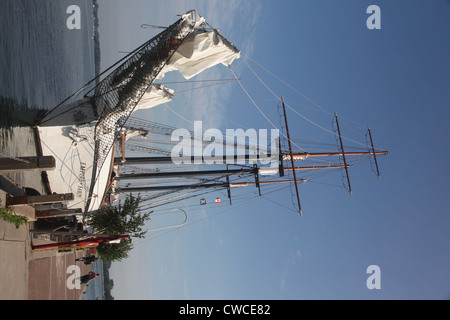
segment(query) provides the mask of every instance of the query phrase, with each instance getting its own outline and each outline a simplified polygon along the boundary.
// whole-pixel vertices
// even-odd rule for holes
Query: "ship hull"
[[[66,126],[64,125],[56,126],[44,126],[38,127],[39,137],[43,155],[54,156],[56,164],[55,169],[47,172],[50,191],[53,193],[72,193],[75,199],[66,204],[69,209],[80,209],[85,213],[97,210],[101,207],[105,200],[105,195],[109,187],[113,170],[113,163],[115,148],[111,148],[106,156],[102,166],[98,167],[96,163],[95,154],[95,144],[94,139],[95,123]]]

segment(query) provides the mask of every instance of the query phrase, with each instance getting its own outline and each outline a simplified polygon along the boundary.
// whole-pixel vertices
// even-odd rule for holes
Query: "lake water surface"
[[[15,157],[37,155],[33,131],[31,127],[42,110],[50,110],[95,76],[95,71],[92,8],[92,0],[71,0],[0,0],[0,148],[1,156]],[[15,173],[8,176],[23,186],[32,187],[43,193],[43,187],[39,173]],[[72,15],[66,11],[70,5],[79,6],[81,15],[81,29],[71,29],[67,28],[66,21]],[[89,284],[85,299],[102,298],[101,277]],[[101,263],[92,267],[97,272],[101,272]]]

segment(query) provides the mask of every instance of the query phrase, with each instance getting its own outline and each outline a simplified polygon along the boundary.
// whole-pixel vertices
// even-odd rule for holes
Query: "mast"
[[[169,164],[173,162],[172,157],[168,156],[155,156],[153,157],[130,157],[123,160],[122,157],[117,157],[113,160],[115,165],[128,165],[151,164]],[[291,160],[291,156],[295,160],[303,160],[310,157],[323,157],[336,156],[340,156],[343,154],[340,152],[333,152],[313,153],[309,153],[305,152],[303,153],[295,153],[291,155],[289,154],[280,153],[280,161],[286,161]],[[365,155],[386,155],[389,153],[386,151],[376,151],[371,152],[348,152],[344,153],[348,156]],[[251,161],[256,161],[260,160],[259,155],[234,156],[234,161],[240,160]],[[203,161],[215,160],[215,157],[203,157]],[[193,155],[186,161],[193,163],[195,159]]]
[[[173,190],[198,189],[221,188],[225,188],[229,185],[228,184],[224,182],[222,183],[197,184],[179,185],[169,185],[157,186],[135,187],[128,187],[120,188],[119,191],[122,192],[148,192],[152,191]]]
[[[292,149],[290,136],[288,126],[284,101],[283,96],[282,98],[282,103],[284,115],[287,136],[289,148],[290,159],[292,167],[293,168],[295,167],[294,163],[294,159]],[[302,213],[300,201],[298,188],[296,174],[296,170],[293,170],[294,183],[296,191],[297,201],[298,203],[300,216],[302,216]]]
[[[131,174],[123,174],[115,178],[115,180],[133,180],[140,179],[157,178],[180,177],[208,176],[239,175],[257,173],[257,168],[250,168],[248,169],[238,169],[216,170],[192,171],[182,171],[160,172],[153,173]]]
[[[198,184],[176,185],[153,186],[139,187],[130,187],[120,188],[120,192],[134,192],[151,191],[174,190],[197,189],[227,188],[236,188],[260,184],[262,185],[275,184],[294,182],[294,180],[281,180],[279,181],[241,182],[236,183],[222,182],[218,183]],[[306,182],[306,179],[300,179],[296,182]]]
[[[150,164],[170,164],[174,162],[171,156],[163,156],[157,157],[135,157],[125,158],[125,161],[122,161],[122,158],[118,157],[114,158],[114,165],[127,165]],[[244,161],[259,161],[259,155],[235,155],[234,157],[228,156],[226,160],[229,161],[229,158],[233,158],[235,162],[239,160]],[[185,161],[193,164],[196,159],[195,155],[190,157],[186,157]],[[218,159],[214,157],[203,157],[203,161],[213,161]]]
[[[378,165],[376,155],[377,153],[375,151],[373,142],[371,132],[370,127],[368,127],[368,132],[370,139],[371,146],[373,157],[374,155],[374,160],[376,168],[378,178],[381,179]]]
[[[340,152],[329,152],[327,153],[306,153],[304,154],[308,157],[321,157],[336,156],[340,156],[344,153]],[[363,155],[369,155],[374,154],[383,155],[387,155],[388,153],[388,151],[382,151],[374,152],[376,151],[372,152],[347,152],[344,154],[348,156]],[[294,154],[294,157],[300,155],[298,154]]]
[[[347,179],[349,190],[350,195],[352,195],[352,193],[349,176],[348,172],[348,168],[346,160],[345,153],[344,149],[341,135],[337,115],[335,112],[335,119],[338,132],[339,138],[342,154],[343,161]]]
[[[371,147],[369,151],[345,152],[344,146],[336,112],[334,118],[336,122],[337,130],[336,136],[339,138],[338,151],[326,152],[293,152],[284,99],[281,97],[288,144],[288,151],[282,152],[278,139],[278,146],[277,153],[268,155],[279,163],[277,167],[266,167],[258,168],[257,162],[267,160],[267,155],[252,154],[238,155],[229,155],[225,157],[203,156],[200,163],[198,163],[198,156],[183,157],[183,164],[197,164],[212,162],[218,165],[226,165],[226,170],[211,170],[173,171],[142,173],[135,173],[121,174],[113,179],[120,181],[154,179],[164,179],[161,183],[134,187],[129,185],[122,188],[116,188],[117,192],[152,192],[167,191],[154,196],[157,198],[165,196],[171,193],[189,190],[226,189],[231,205],[231,189],[248,186],[256,186],[261,197],[260,186],[287,183],[294,183],[295,187],[299,213],[302,215],[298,183],[309,180],[299,178],[298,171],[309,171],[344,168],[346,175],[350,194],[352,193],[348,171],[349,166],[348,157],[353,156],[366,156],[387,155],[388,151],[375,151],[369,127],[369,134]],[[168,151],[165,156],[137,157],[115,157],[114,165],[120,166],[145,165],[172,165],[179,155],[172,157]],[[330,157],[342,157],[344,164],[338,164],[330,159],[328,165],[321,165],[311,164],[295,167],[295,161],[305,160],[309,158]],[[170,184],[170,178],[183,178],[197,177],[214,177],[210,179],[203,179],[199,182],[190,184],[177,182]],[[288,179],[275,181],[270,179],[261,181],[259,175],[267,176],[277,174],[282,178],[285,171],[291,171],[294,179]],[[249,181],[254,174],[254,181],[231,182],[231,176],[246,176],[243,178]],[[240,169],[229,169],[228,165],[238,165]],[[290,162],[290,166],[283,165],[284,161]],[[164,132],[165,137],[171,132]],[[379,176],[378,164],[376,163],[377,171]],[[244,161],[245,165],[239,165]]]
[[[129,174],[121,174],[120,176],[116,176],[114,179],[119,181],[124,180],[135,180],[157,178],[184,177],[207,176],[223,176],[252,174],[263,173],[272,173],[274,170],[270,168],[266,169],[262,168],[260,169],[256,168],[240,169],[212,170],[194,171],[179,171],[157,172],[151,173]],[[331,169],[336,168],[340,168],[344,167],[339,165],[333,166],[333,165],[327,166],[309,166],[290,168],[284,168],[288,171],[310,170]]]

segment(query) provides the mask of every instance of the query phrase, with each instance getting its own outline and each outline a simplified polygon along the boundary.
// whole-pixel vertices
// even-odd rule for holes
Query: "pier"
[[[71,289],[67,287],[67,269],[71,264],[80,267],[81,275],[85,275],[91,270],[91,266],[75,261],[75,259],[91,254],[91,249],[67,250],[32,250],[32,245],[50,243],[50,235],[43,232],[36,234],[30,232],[38,227],[40,220],[44,221],[49,218],[62,217],[69,218],[60,226],[77,231],[81,226],[75,221],[70,221],[69,217],[81,213],[76,210],[64,210],[64,203],[71,201],[73,194],[50,194],[45,181],[45,171],[54,169],[54,157],[42,155],[37,147],[35,133],[32,127],[12,127],[7,134],[5,129],[0,129],[3,138],[0,147],[0,209],[8,207],[13,209],[15,214],[27,217],[28,222],[18,227],[0,218],[0,274],[6,275],[0,282],[0,300],[82,300],[86,285],[82,285],[79,289]]]

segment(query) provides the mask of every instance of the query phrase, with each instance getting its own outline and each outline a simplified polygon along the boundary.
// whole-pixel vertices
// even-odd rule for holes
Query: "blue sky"
[[[247,56],[261,64],[331,113],[336,111],[342,121],[343,135],[365,142],[354,130],[363,134],[369,124],[377,146],[389,149],[389,156],[380,159],[381,182],[373,176],[369,165],[349,171],[354,185],[352,197],[342,188],[313,183],[300,186],[303,216],[281,207],[291,199],[284,194],[275,194],[268,201],[265,197],[210,212],[191,209],[188,214],[212,217],[159,236],[149,235],[147,241],[138,241],[128,260],[113,265],[111,272],[115,285],[112,295],[119,299],[450,299],[450,221],[448,205],[450,168],[448,164],[448,127],[450,96],[450,2],[441,0],[429,1],[329,1],[110,1],[99,0],[102,61],[107,66],[122,56],[118,51],[131,50],[153,35],[154,31],[139,28],[142,23],[168,25],[177,19],[176,15],[194,8],[228,38]],[[224,119],[228,118],[253,128],[271,128],[237,85],[219,90],[212,89],[207,95],[187,95],[174,99],[171,106],[189,120],[202,120],[221,129],[237,127]],[[331,118],[299,94],[277,81],[247,58],[252,68],[297,111],[308,116],[323,127],[331,128]],[[232,66],[267,115],[273,116],[277,101],[258,83],[241,58]],[[289,110],[291,135],[303,139],[318,139],[319,130]],[[161,106],[148,113],[147,117],[174,126],[187,127],[186,123]],[[366,267],[377,264],[381,270],[381,290],[369,290],[366,286]],[[374,4],[381,8],[381,30],[370,30],[366,27],[367,7]],[[218,66],[202,76],[204,80],[214,76],[233,77],[227,68]],[[335,182],[340,185],[339,174]]]

